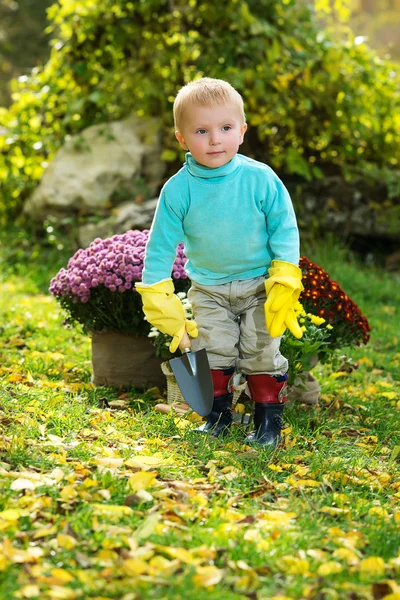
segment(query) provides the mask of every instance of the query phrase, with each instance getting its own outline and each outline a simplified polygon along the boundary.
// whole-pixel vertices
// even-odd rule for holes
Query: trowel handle
[[[182,350],[184,351],[182,352],[187,354],[191,352],[191,348],[185,348]]]

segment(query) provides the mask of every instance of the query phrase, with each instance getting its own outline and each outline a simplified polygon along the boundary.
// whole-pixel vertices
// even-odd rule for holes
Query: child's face
[[[185,111],[181,130],[175,132],[176,137],[180,144],[185,150],[189,150],[194,158],[200,164],[213,169],[227,164],[236,154],[243,139],[247,126],[242,120],[239,108],[232,103],[212,107],[192,106],[187,107]]]

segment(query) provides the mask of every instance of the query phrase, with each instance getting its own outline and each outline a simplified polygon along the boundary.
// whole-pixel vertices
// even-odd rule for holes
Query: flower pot
[[[166,378],[167,386],[167,400],[168,404],[180,403],[184,403],[185,401],[180,390],[175,377],[168,361],[161,362],[161,369]]]
[[[92,366],[93,370],[92,383],[97,386],[103,385],[115,387],[122,389],[132,387],[140,389],[147,389],[153,387],[158,387],[162,390],[165,386],[165,379],[160,367],[162,361],[155,356],[155,350],[149,339],[144,336],[136,336],[117,331],[109,331],[99,332],[93,331],[92,336]]]
[[[321,388],[318,382],[312,374],[308,371],[304,371],[297,376],[292,386],[289,386],[288,393],[288,401],[307,404],[310,405],[314,405],[318,404],[320,396]],[[318,363],[318,354],[312,357],[311,365],[311,369]]]

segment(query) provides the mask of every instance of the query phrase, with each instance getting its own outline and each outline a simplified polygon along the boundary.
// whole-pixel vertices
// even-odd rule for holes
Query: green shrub
[[[0,183],[2,191],[3,221],[18,213],[24,200],[38,183],[48,163],[67,135],[76,133],[92,124],[121,118],[133,111],[142,116],[160,116],[165,133],[163,159],[170,163],[169,175],[183,159],[173,136],[172,105],[175,94],[181,85],[200,75],[224,78],[231,82],[244,96],[249,127],[246,150],[254,157],[270,164],[282,173],[293,173],[307,180],[338,172],[348,178],[369,175],[376,178],[389,178],[399,155],[399,77],[392,63],[380,59],[363,44],[357,45],[351,36],[339,41],[332,39],[322,30],[306,7],[294,0],[234,0],[218,3],[201,0],[148,0],[144,1],[112,0],[64,0],[49,9],[50,28],[54,37],[50,59],[43,69],[35,69],[31,75],[14,83],[13,105],[8,110],[0,109],[0,126],[8,130],[0,140]]]

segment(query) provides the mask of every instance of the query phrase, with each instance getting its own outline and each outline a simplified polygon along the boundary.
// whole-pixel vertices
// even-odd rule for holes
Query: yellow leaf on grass
[[[270,510],[260,512],[257,516],[261,522],[264,521],[270,522],[273,526],[278,526],[283,525],[281,526],[289,525],[292,520],[297,516],[295,512],[289,512],[287,513],[283,511],[275,510],[276,511]]]
[[[390,400],[395,400],[397,397],[398,396],[396,392],[381,392],[379,395],[386,398]]]
[[[333,556],[335,558],[336,558],[340,559],[344,561],[349,565],[353,566],[359,564],[360,560],[356,553],[352,550],[347,548],[339,548],[334,551]]]
[[[269,464],[268,467],[270,470],[278,472],[282,472],[283,470],[283,468],[281,466],[273,464]]]
[[[286,568],[285,570],[290,574],[297,575],[304,575],[309,572],[310,564],[308,560],[293,556],[282,556],[282,561]]]
[[[318,567],[317,574],[322,577],[327,576],[331,576],[329,575],[340,573],[343,569],[342,565],[339,563],[335,561],[328,561]]]
[[[149,561],[149,566],[152,571],[156,571],[158,575],[162,574],[162,575],[166,576],[173,573],[179,565],[179,560],[169,560],[164,557],[158,555],[153,557]]]
[[[313,487],[315,488],[320,486],[321,484],[320,482],[310,479],[302,479],[296,480],[292,477],[288,477],[286,481],[293,487],[297,488],[304,487]]]
[[[151,455],[148,456],[144,455],[139,455],[129,459],[124,462],[124,465],[130,467],[139,468],[143,470],[147,470],[151,468],[175,463],[171,457],[166,457]]]
[[[122,458],[110,457],[103,457],[95,460],[95,464],[102,467],[112,469],[116,469],[122,466],[124,462]]]
[[[138,471],[131,476],[128,481],[129,488],[134,492],[146,489],[152,485],[153,485],[156,480],[157,472],[142,471]]]
[[[369,435],[371,436],[365,436],[363,437],[363,441],[366,443],[370,442],[371,443],[377,443],[378,441],[378,437],[373,435]]]
[[[369,367],[372,367],[374,364],[374,362],[368,358],[367,357],[363,357],[357,360],[358,364],[364,364]]]
[[[193,577],[193,581],[197,586],[204,587],[210,587],[215,585],[219,583],[223,576],[223,571],[214,566],[210,565],[212,566],[197,567],[196,573]]]
[[[333,516],[346,514],[350,513],[350,509],[346,508],[334,507],[323,506],[320,510],[320,512],[327,514],[329,514]]]
[[[10,487],[11,490],[18,491],[26,489],[29,490],[34,490],[41,483],[37,482],[34,482],[34,481],[23,478],[18,478],[13,481],[13,482]]]
[[[400,592],[394,592],[396,593],[392,593],[383,597],[382,600],[400,600]]]
[[[0,519],[2,519],[6,521],[16,521],[21,517],[22,511],[19,509],[7,509],[1,512],[0,513]]]
[[[51,589],[47,592],[46,597],[50,600],[74,600],[77,598],[78,594],[76,591],[66,587],[56,586],[51,586]]]
[[[36,530],[33,536],[33,539],[38,539],[46,537],[53,535],[57,532],[57,528],[56,526],[52,526],[50,527],[46,527],[40,528]]]
[[[156,532],[158,524],[160,520],[160,516],[157,514],[153,514],[147,517],[141,526],[137,528],[133,535],[135,539],[139,540],[140,539],[144,539],[149,537]]]
[[[163,551],[173,558],[177,559],[185,564],[194,565],[199,563],[199,559],[194,557],[191,552],[183,548],[180,548],[164,546]]]
[[[74,576],[64,569],[60,568],[55,568],[51,570],[51,575],[56,578],[59,582],[60,584],[64,584],[69,583],[74,580]]]
[[[375,507],[370,508],[368,512],[369,515],[376,516],[384,518],[388,518],[389,516],[388,511],[382,507],[375,506]]]
[[[384,560],[380,557],[372,556],[361,561],[359,567],[359,572],[369,575],[380,575],[384,573],[385,569],[385,564]]]
[[[76,498],[78,494],[75,488],[71,485],[68,485],[63,488],[62,488],[60,492],[60,496],[62,500],[67,502],[72,500]]]
[[[94,503],[92,504],[93,510],[94,515],[100,516],[120,518],[124,516],[130,516],[134,511],[128,506],[114,505],[110,505]]]
[[[63,548],[69,550],[75,547],[77,543],[77,540],[73,537],[69,535],[61,533],[57,535],[57,541],[58,547]]]
[[[125,560],[122,564],[122,570],[126,575],[131,576],[135,576],[140,575],[148,571],[148,564],[143,560],[135,558]]]
[[[19,597],[26,598],[35,598],[40,597],[40,587],[35,584],[29,584],[24,586],[18,591]]]
[[[43,550],[39,547],[35,547],[29,546],[26,550],[13,548],[10,543],[4,543],[5,548],[3,550],[9,560],[14,563],[33,563],[37,562],[41,558],[43,554]]]

